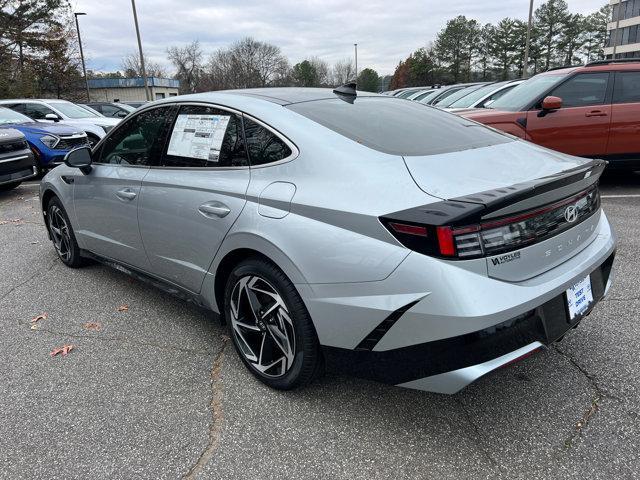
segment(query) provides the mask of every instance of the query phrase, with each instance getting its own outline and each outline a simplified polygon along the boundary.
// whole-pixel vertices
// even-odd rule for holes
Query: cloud
[[[169,46],[180,45],[199,40],[207,54],[246,36],[278,45],[293,64],[309,56],[317,56],[331,63],[344,58],[353,58],[354,43],[358,43],[358,68],[371,67],[382,73],[392,73],[396,65],[413,51],[430,43],[449,18],[461,15],[477,19],[480,23],[496,22],[506,16],[524,19],[528,16],[528,0],[410,0],[394,3],[387,0],[372,0],[357,4],[334,0],[311,0],[307,1],[285,0],[180,0],[137,0],[137,8],[144,50],[150,59],[168,66],[166,50]],[[85,11],[88,15],[79,19],[88,68],[102,71],[119,70],[122,57],[137,50],[130,0],[75,0],[75,11]],[[572,12],[589,13],[605,4],[602,0],[568,0]]]

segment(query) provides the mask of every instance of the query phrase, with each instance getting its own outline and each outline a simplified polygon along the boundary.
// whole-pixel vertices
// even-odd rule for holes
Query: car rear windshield
[[[510,111],[521,111],[529,106],[534,101],[543,94],[565,79],[567,74],[559,74],[539,75],[532,78],[514,88],[509,92],[492,103],[488,108],[492,109]]]
[[[511,138],[462,118],[416,102],[380,96],[382,97],[358,97],[352,104],[339,98],[306,102],[288,105],[287,108],[312,120],[352,140],[383,153],[406,156],[421,156],[458,151],[510,142]]]
[[[508,82],[492,83],[494,84],[485,85],[470,93],[464,96],[449,104],[448,107],[453,108],[465,108],[469,107],[486,96],[493,92],[497,90],[508,83]]]
[[[69,102],[56,102],[51,105],[58,110],[64,115],[72,119],[76,119],[93,117],[97,117],[102,116],[97,113]]]

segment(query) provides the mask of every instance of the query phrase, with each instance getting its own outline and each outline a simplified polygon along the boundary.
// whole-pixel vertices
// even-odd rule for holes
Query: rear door
[[[604,155],[607,150],[610,128],[612,108],[610,102],[609,86],[610,72],[602,73],[583,73],[575,75],[551,91],[548,95],[559,97],[563,99],[563,107],[557,111],[543,112],[539,106],[527,113],[527,124],[526,128],[528,139],[535,143],[564,153],[581,156],[592,157]]]
[[[167,149],[160,166],[151,169],[142,182],[141,202],[139,212],[140,231],[153,273],[193,292],[198,293],[208,269],[222,241],[244,207],[250,178],[250,171],[240,114],[227,108],[193,104],[181,106],[171,130]]]
[[[640,71],[625,71],[616,73],[613,97],[611,132],[607,153],[613,161],[626,159],[640,161]]]
[[[126,121],[113,132],[94,155],[95,159],[90,173],[85,175],[80,172],[74,177],[74,204],[79,227],[76,233],[81,239],[86,248],[99,255],[125,263],[143,270],[149,270],[149,264],[143,247],[138,224],[138,210],[142,180],[148,172],[150,166],[158,162],[164,146],[168,129],[175,109],[170,106],[151,109],[141,113]]]

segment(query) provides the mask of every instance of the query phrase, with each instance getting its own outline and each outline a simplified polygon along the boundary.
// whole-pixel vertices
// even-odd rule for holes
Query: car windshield
[[[469,107],[486,96],[497,90],[510,82],[502,82],[486,85],[481,87],[447,105],[451,108],[465,108]]]
[[[416,101],[419,101],[426,97],[426,96],[430,94],[435,90],[429,90],[425,92],[424,92],[417,96],[412,100]]]
[[[484,85],[474,85],[460,90],[446,97],[446,99],[438,103],[438,106],[442,108],[450,107],[453,103],[480,89]]]
[[[100,115],[86,108],[84,108],[69,102],[58,102],[50,104],[51,106],[61,112],[65,116],[69,118],[74,119],[94,117],[99,117]]]
[[[357,97],[353,104],[340,99],[333,99],[305,102],[288,105],[287,108],[308,118],[360,144],[387,154],[407,156],[423,156],[489,146],[514,141],[507,136],[464,119],[418,103],[380,96],[380,97]]]
[[[520,111],[526,108],[531,102],[566,78],[567,73],[563,74],[542,75],[536,76],[519,85],[489,105],[487,108],[499,110],[512,111]]]
[[[35,122],[32,119],[20,113],[10,109],[2,107],[0,107],[0,124],[7,124],[22,123]]]

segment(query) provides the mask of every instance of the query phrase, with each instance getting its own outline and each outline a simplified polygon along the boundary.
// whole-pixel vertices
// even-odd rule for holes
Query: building
[[[609,0],[613,8],[612,21],[608,24],[609,38],[604,52],[607,59],[618,58],[640,58],[640,0]]]
[[[123,102],[134,101],[145,101],[146,99],[144,84],[144,79],[140,77],[138,78],[101,78],[88,80],[88,84],[91,101]],[[179,95],[179,80],[163,78],[148,77],[148,85],[151,92],[151,99],[155,100]]]

